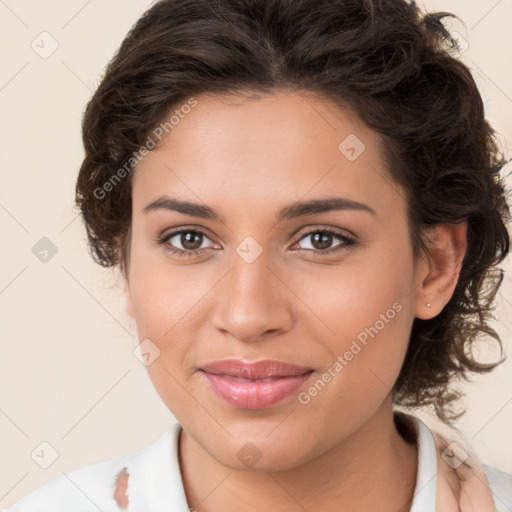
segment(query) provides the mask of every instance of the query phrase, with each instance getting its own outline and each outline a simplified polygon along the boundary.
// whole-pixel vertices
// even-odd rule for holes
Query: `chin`
[[[313,455],[301,450],[306,448],[302,442],[299,446],[293,441],[288,445],[284,444],[281,439],[276,438],[271,440],[264,434],[260,433],[260,435],[251,437],[251,440],[244,441],[232,437],[227,444],[216,443],[212,446],[202,445],[219,463],[236,471],[265,472],[275,472],[293,469],[310,459]]]

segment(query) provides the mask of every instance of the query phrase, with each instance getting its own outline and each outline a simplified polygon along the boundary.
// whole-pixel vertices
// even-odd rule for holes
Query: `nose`
[[[222,285],[218,291],[218,299],[213,317],[214,327],[242,342],[249,342],[260,341],[283,333],[290,329],[294,321],[292,306],[290,301],[293,296],[276,272],[269,266],[267,258],[263,254],[250,264],[237,255],[231,270],[223,281]]]

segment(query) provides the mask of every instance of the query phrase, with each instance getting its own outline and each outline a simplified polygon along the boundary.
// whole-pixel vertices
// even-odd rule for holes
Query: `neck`
[[[408,443],[401,437],[395,425],[390,396],[368,421],[352,434],[327,451],[301,465],[285,471],[267,472],[239,471],[221,464],[184,431],[180,434],[179,459],[186,497],[190,507],[200,512],[227,512],[243,510],[247,512],[266,510],[278,512],[322,510],[328,512],[350,512],[381,511],[406,512],[410,510],[416,480],[417,462],[417,451],[415,446]]]

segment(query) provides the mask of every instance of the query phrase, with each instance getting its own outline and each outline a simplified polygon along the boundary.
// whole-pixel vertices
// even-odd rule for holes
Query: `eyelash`
[[[333,248],[324,250],[316,249],[298,249],[314,253],[316,255],[324,255],[339,252],[343,250],[347,250],[355,246],[357,242],[353,239],[331,228],[321,228],[301,233],[299,240],[293,245],[295,245],[307,237],[318,233],[331,235],[343,242]],[[172,238],[177,235],[184,233],[194,233],[209,238],[206,233],[198,229],[181,229],[165,235],[157,240],[157,244],[164,245]],[[191,257],[211,248],[200,248],[192,250],[186,250],[178,249],[172,246],[168,245],[164,249],[179,257]]]

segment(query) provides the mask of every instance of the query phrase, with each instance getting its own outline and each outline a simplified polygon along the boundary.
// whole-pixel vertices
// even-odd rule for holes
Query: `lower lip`
[[[252,409],[260,409],[267,408],[279,402],[285,398],[295,393],[310,376],[312,372],[295,376],[289,376],[270,381],[253,381],[249,382],[241,381],[235,379],[224,375],[218,375],[212,374],[202,371],[214,392],[232,406],[237,408]]]

